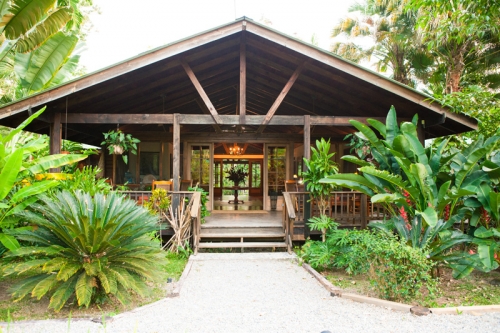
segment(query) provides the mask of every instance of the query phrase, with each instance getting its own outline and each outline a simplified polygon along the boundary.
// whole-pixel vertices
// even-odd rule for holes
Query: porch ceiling
[[[401,92],[418,95],[413,91],[390,81],[394,89],[387,89],[388,80],[292,39],[288,46],[275,42],[280,38],[289,38],[248,21],[247,28],[175,54],[112,77],[105,74],[114,67],[85,77],[86,87],[78,89],[79,79],[71,83],[75,89],[54,99],[47,98],[43,102],[43,93],[30,99],[16,103],[0,109],[0,124],[13,127],[17,125],[27,117],[26,109],[29,104],[35,109],[47,104],[45,118],[34,122],[28,129],[34,132],[48,134],[50,126],[49,121],[51,114],[60,113],[63,124],[67,107],[67,113],[118,114],[208,114],[207,109],[198,92],[181,65],[181,58],[190,66],[219,115],[239,115],[240,47],[243,34],[246,48],[246,115],[266,115],[298,66],[307,61],[298,78],[276,111],[275,115],[290,115],[384,117],[391,105],[395,106],[399,117],[408,119],[416,114],[428,124],[433,124],[444,113],[450,115],[448,111],[426,101],[424,95],[418,100],[405,98]],[[67,139],[92,144],[99,144],[102,140],[102,133],[117,127],[112,124],[68,124]],[[427,138],[452,134],[471,130],[472,119],[455,115],[446,117],[445,122],[425,129]],[[149,133],[144,139],[154,139],[155,135],[171,136],[172,124],[143,125],[119,124],[121,129],[131,133]],[[353,131],[352,127],[318,126],[311,131],[314,136],[327,136],[341,139],[347,134]],[[300,126],[266,126],[264,133],[278,133],[301,134],[304,129]],[[215,133],[214,125],[182,125],[181,134],[206,132]],[[310,53],[329,57],[345,66],[356,69],[355,76],[348,70],[328,64]],[[233,133],[238,126],[220,125],[221,133]],[[255,133],[259,126],[243,125],[241,132]],[[374,80],[380,80],[381,84],[373,84]],[[88,83],[94,77],[94,83]],[[300,47],[309,49],[301,51]]]

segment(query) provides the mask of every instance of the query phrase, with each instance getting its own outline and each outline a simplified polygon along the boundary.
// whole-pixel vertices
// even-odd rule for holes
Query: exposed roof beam
[[[197,97],[196,102],[205,114],[210,114],[210,112],[205,103],[199,98],[198,99]],[[222,131],[219,125],[217,124],[213,124],[213,126],[216,132],[218,133],[222,133]]]
[[[173,124],[173,114],[101,114],[79,113],[68,113],[67,123],[87,124]],[[361,117],[339,116],[311,116],[310,121],[311,125],[334,126],[352,126],[348,121],[352,119],[365,123],[368,118],[385,122],[385,117]],[[191,114],[181,114],[179,117],[180,124],[207,125],[212,125],[216,123],[211,115]],[[304,116],[276,115],[269,121],[268,125],[291,125],[302,126],[304,123]],[[220,115],[220,125],[239,125],[239,119],[238,115]],[[265,116],[261,115],[247,115],[247,125],[259,125],[265,120]],[[397,119],[400,121],[407,121],[407,119]]]
[[[198,80],[188,63],[183,59],[181,59],[181,64],[185,71],[195,87],[208,110],[212,116],[216,124],[220,124],[221,123],[219,115],[216,110],[205,91]]]
[[[302,71],[307,61],[303,61],[297,68],[294,72],[273,104],[269,110],[264,120],[259,128],[258,127],[257,133],[262,133],[266,125],[270,122],[276,111],[287,94],[290,90]]]

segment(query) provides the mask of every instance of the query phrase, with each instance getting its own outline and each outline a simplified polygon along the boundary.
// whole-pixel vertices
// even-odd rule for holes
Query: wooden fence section
[[[201,223],[201,192],[185,191],[173,191],[167,193],[171,198],[171,204],[172,202],[174,212],[177,212],[177,206],[182,203],[187,209],[183,210],[185,215],[187,214],[191,222],[192,247],[195,253],[197,252],[200,239]],[[122,191],[120,192],[132,200],[136,201],[138,205],[142,205],[151,198],[152,192],[150,191]],[[161,219],[160,226],[160,231],[161,235],[173,235],[174,231],[169,223],[165,219]]]
[[[355,228],[365,228],[370,221],[375,220],[382,220],[389,218],[388,214],[382,206],[377,204],[372,204],[368,197],[364,194],[360,192],[348,191],[336,191],[331,193],[330,202],[326,214],[342,227]],[[283,211],[283,222],[285,230],[289,236],[289,241],[296,240],[302,240],[308,237],[310,232],[305,222],[311,217],[320,215],[319,210],[315,201],[309,199],[309,192],[283,192],[285,207]]]

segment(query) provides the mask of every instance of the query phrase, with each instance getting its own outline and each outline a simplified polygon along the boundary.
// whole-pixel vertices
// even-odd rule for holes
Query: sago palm
[[[49,307],[58,310],[74,295],[79,306],[88,306],[99,294],[114,295],[122,304],[127,302],[131,291],[143,296],[147,293],[146,281],[158,281],[162,276],[161,268],[165,259],[164,254],[149,235],[157,229],[157,219],[135,203],[116,193],[105,195],[97,194],[93,197],[80,191],[73,192],[63,191],[50,196],[41,196],[39,203],[32,205],[31,211],[23,213],[24,220],[36,226],[31,230],[17,230],[14,235],[20,240],[31,242],[31,246],[24,247],[6,254],[13,262],[4,269],[5,276],[25,277],[12,287],[11,292],[14,299],[19,300],[30,294],[38,299],[46,295],[50,295]]]

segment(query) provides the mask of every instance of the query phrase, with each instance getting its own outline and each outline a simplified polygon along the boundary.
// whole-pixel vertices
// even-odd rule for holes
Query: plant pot
[[[122,147],[118,145],[114,145],[112,146],[113,148],[113,153],[116,155],[122,155],[124,151],[123,147]]]
[[[70,152],[68,151],[64,151],[64,150],[59,153],[61,154],[70,154]]]

